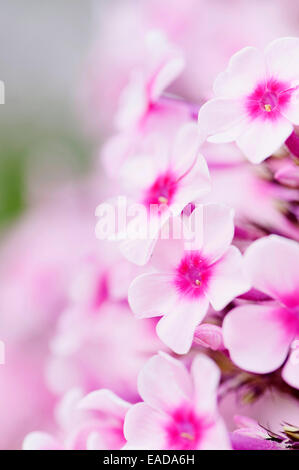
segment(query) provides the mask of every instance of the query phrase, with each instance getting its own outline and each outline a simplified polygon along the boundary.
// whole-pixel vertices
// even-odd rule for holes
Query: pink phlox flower
[[[120,106],[116,118],[116,124],[119,129],[127,129],[136,125],[142,121],[150,110],[155,107],[162,94],[173,81],[177,78],[184,68],[184,59],[182,54],[178,48],[170,43],[162,31],[156,30],[152,30],[146,34],[145,40],[147,52],[144,63],[132,71],[131,79],[121,95],[120,102]]]
[[[248,159],[253,163],[260,163],[280,148],[293,131],[293,126],[299,124],[298,98],[299,94],[299,38],[281,38],[270,43],[263,53],[252,47],[247,47],[233,55],[226,70],[218,75],[214,83],[214,90],[215,98],[209,101],[199,110],[199,123],[201,131],[205,134],[210,142],[230,142],[235,141]]]
[[[223,422],[217,411],[217,389],[220,377],[219,369],[213,361],[204,355],[198,355],[193,361],[190,373],[181,362],[164,353],[159,353],[148,361],[140,372],[138,379],[138,390],[143,401],[132,406],[125,417],[124,432],[127,442],[124,449],[170,449],[179,450],[202,449],[231,449],[227,431]]]
[[[121,399],[110,390],[104,389],[93,391],[84,397],[79,389],[72,389],[63,397],[56,410],[57,431],[53,434],[41,431],[37,431],[30,433],[24,438],[23,449],[28,450],[90,450],[121,449],[125,443],[123,432],[124,417],[131,405],[131,404]]]
[[[75,387],[82,389],[86,393],[101,388],[109,388],[126,399],[133,400],[137,398],[136,379],[139,371],[144,363],[157,349],[161,349],[162,345],[155,333],[155,325],[151,319],[145,322],[137,322],[132,313],[125,302],[119,302],[105,301],[98,310],[92,313],[74,305],[64,312],[50,341],[50,356],[46,365],[46,377],[48,387],[55,393],[60,395]]]
[[[210,302],[214,310],[221,310],[232,300],[237,296],[249,290],[250,286],[243,269],[242,255],[236,247],[231,245],[234,233],[233,211],[224,205],[209,204],[195,208],[189,217],[171,219],[171,223],[177,223],[175,230],[179,229],[180,237],[169,239],[159,239],[155,247],[151,261],[154,271],[139,276],[133,281],[129,289],[128,296],[129,303],[135,315],[139,318],[162,316],[157,326],[157,334],[165,344],[178,354],[186,354],[191,346],[196,326],[201,323],[207,313]]]

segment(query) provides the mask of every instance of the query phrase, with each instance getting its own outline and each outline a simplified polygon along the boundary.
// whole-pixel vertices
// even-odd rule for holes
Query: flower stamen
[[[272,110],[272,108],[270,104],[266,104],[265,103],[264,108],[266,112],[271,112]]]
[[[194,440],[194,436],[186,432],[183,432],[179,435],[182,435],[180,436],[189,440]]]
[[[158,199],[159,203],[163,204],[167,204],[168,202],[168,198],[167,198],[164,196],[159,196]]]

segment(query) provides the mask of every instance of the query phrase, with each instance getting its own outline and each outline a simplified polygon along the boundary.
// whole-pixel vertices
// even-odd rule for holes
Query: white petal
[[[200,155],[198,155],[192,167],[188,173],[182,178],[178,184],[178,189],[175,195],[172,203],[170,209],[174,214],[180,214],[186,205],[191,202],[197,201],[208,193],[211,189],[211,182],[208,167],[206,162],[204,158]],[[175,207],[175,213],[173,207]]]
[[[203,319],[207,313],[209,302],[205,295],[198,299],[193,299],[189,301],[181,299],[173,306],[170,313],[161,318],[157,326],[157,334],[162,341],[177,354],[186,354],[189,350],[192,344],[195,328]]]
[[[181,176],[187,171],[188,171],[194,162],[198,154],[201,143],[200,135],[197,124],[194,122],[182,125],[179,130],[175,139],[173,146],[173,152],[171,156],[171,165],[174,172],[180,176]]]
[[[238,99],[233,100],[229,99],[216,98],[209,101],[202,106],[199,112],[198,119],[200,133],[204,136],[212,136],[213,139],[216,138],[218,142],[230,142],[235,140],[242,130],[243,128],[244,119],[246,119],[246,112],[244,106],[243,101]],[[222,134],[224,140],[220,140]],[[211,137],[209,137],[209,141],[211,141]]]
[[[277,307],[264,305],[246,305],[231,310],[224,319],[223,326],[223,331],[224,343],[230,354],[232,360],[240,367],[251,372],[262,373],[266,373],[271,372],[280,367],[286,358],[288,353],[289,347],[294,335],[292,331],[283,321],[284,312]]]
[[[215,310],[221,310],[236,297],[246,292],[250,289],[250,283],[245,274],[242,255],[236,247],[231,246],[225,254],[213,267],[213,271],[211,279],[209,281],[206,294]]]
[[[129,410],[126,416],[124,426],[124,435],[128,442],[123,449],[126,450],[130,450],[145,449],[143,450],[165,449],[167,440],[166,430],[167,422],[167,416],[155,410],[146,404],[144,403],[138,403]]]
[[[193,211],[189,218],[190,227],[193,228],[196,233],[198,240],[197,248],[194,243],[193,249],[198,249],[207,260],[211,263],[220,258],[228,249],[232,241],[234,234],[234,210],[222,204],[204,204],[206,205],[199,206]],[[200,229],[201,227],[202,233],[200,234]]]
[[[299,305],[299,287],[298,283],[299,277],[299,243],[279,236],[271,235],[271,236],[262,238],[253,243],[246,251],[244,258],[245,267],[254,287],[274,298],[279,300],[287,306],[292,307]]]
[[[92,392],[83,397],[78,404],[78,408],[86,410],[95,410],[100,411],[108,415],[123,418],[129,408],[130,408],[131,404],[119,398],[116,394],[109,390],[105,389],[101,389]]]
[[[271,42],[265,50],[265,55],[268,73],[268,75],[276,78],[280,80],[299,80],[299,38],[285,37],[287,38],[280,38]]]
[[[298,89],[292,93],[290,101],[287,106],[287,108],[282,110],[281,113],[284,117],[286,117],[289,121],[295,125],[299,125],[299,89]]]
[[[203,437],[199,444],[199,450],[231,450],[231,445],[229,437],[224,421],[220,418],[218,418],[214,425],[209,428]]]
[[[131,309],[138,318],[144,318],[164,315],[171,311],[172,307],[175,303],[177,298],[173,284],[173,274],[149,273],[138,276],[131,284],[128,293],[128,299]]]
[[[282,116],[280,116],[276,120],[264,119],[266,120],[258,119],[252,120],[246,127],[246,128],[237,139],[236,142],[239,147],[248,159],[253,163],[257,164],[261,162],[278,150],[292,132],[293,128],[289,121]]]
[[[252,47],[246,47],[239,51],[233,55],[225,72],[219,74],[214,83],[214,92],[217,97],[236,98],[251,93],[256,86],[256,84],[266,76],[265,63],[263,54],[257,49]]]
[[[217,390],[221,376],[219,368],[213,360],[204,355],[198,355],[193,361],[191,370],[194,386],[194,397],[196,409],[199,413],[214,415],[217,405]]]
[[[141,396],[146,403],[156,409],[170,413],[184,403],[189,401],[192,396],[192,383],[188,372],[183,363],[167,354],[161,352],[147,361],[145,365],[141,370],[138,377],[138,390]]]

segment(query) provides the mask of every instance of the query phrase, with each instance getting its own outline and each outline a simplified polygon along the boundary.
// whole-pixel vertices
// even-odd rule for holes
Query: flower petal
[[[206,294],[215,310],[221,310],[236,297],[246,292],[250,289],[250,284],[245,275],[242,255],[236,247],[231,246],[220,260],[213,265],[212,275],[209,281]]]
[[[36,432],[32,432],[27,435],[24,440],[23,445],[23,450],[62,450],[62,447],[58,441],[51,435],[47,433],[38,431]]]
[[[208,193],[211,189],[211,182],[208,167],[206,162],[204,158],[200,155],[198,155],[191,168],[185,175],[178,183],[178,189],[174,197],[173,202],[170,209],[174,215],[180,214],[186,205],[191,202],[197,201]]]
[[[138,391],[145,402],[152,407],[158,410],[167,412],[175,409],[185,402],[190,400],[192,395],[192,384],[188,373],[183,363],[165,353],[160,352],[147,361],[145,365],[141,370],[138,377]]]
[[[86,410],[96,410],[106,414],[110,416],[114,416],[118,418],[123,418],[128,410],[131,406],[131,404],[120,398],[115,394],[111,391],[106,389],[100,389],[92,392],[83,397],[78,404],[78,408]]]
[[[177,134],[173,145],[173,149],[171,157],[171,167],[175,173],[181,176],[187,171],[188,171],[193,164],[198,154],[201,142],[200,135],[197,124],[192,122],[181,126]]]
[[[217,405],[217,390],[220,379],[220,370],[213,360],[204,355],[198,355],[193,361],[191,368],[191,372],[194,385],[194,398],[196,410],[200,413],[214,415]]]
[[[201,135],[205,137],[210,136],[208,140],[215,142],[233,142],[240,134],[242,132],[244,121],[246,117],[244,106],[241,100],[231,99],[216,98],[209,101],[202,106],[199,112],[198,118],[198,122]]]
[[[219,417],[216,422],[212,426],[208,428],[199,444],[198,450],[231,450],[231,445],[229,437],[224,421]]]
[[[125,450],[133,449],[133,450],[137,449],[154,450],[165,449],[167,440],[166,432],[167,416],[161,413],[144,403],[137,403],[129,410],[126,416],[124,426],[124,435],[128,442],[124,447]]]
[[[294,388],[299,389],[299,355],[298,351],[292,351],[289,358],[288,359],[282,370],[282,377],[287,384]]]
[[[159,271],[171,273],[179,264],[184,255],[184,241],[180,239],[170,238],[168,239],[160,237],[157,241],[153,254],[151,258],[151,264]],[[163,226],[162,233],[164,229],[171,230],[171,224],[177,224],[178,230],[182,231],[181,230],[181,222],[180,217],[170,219],[168,227]]]
[[[146,273],[137,277],[130,285],[128,293],[128,299],[131,309],[138,318],[142,318],[165,315],[170,312],[177,298],[173,284],[173,278],[172,274],[152,273]]]
[[[283,315],[275,306],[253,305],[247,305],[233,309],[228,314],[223,321],[223,331],[224,343],[230,353],[231,359],[240,367],[251,372],[262,373],[267,373],[275,370],[281,365],[287,356],[290,344],[293,338],[293,333],[291,329],[285,328],[280,320],[280,313]]]
[[[283,109],[280,113],[295,125],[299,125],[299,89],[297,88],[298,89],[294,90],[292,94],[289,102],[286,109]]]
[[[299,80],[299,38],[286,37],[284,38],[280,38],[271,42],[265,50],[265,57],[268,73],[271,76],[277,77],[281,80]]]
[[[214,83],[214,94],[219,97],[234,98],[239,97],[252,92],[255,87],[257,82],[265,78],[266,73],[264,56],[259,50],[253,47],[246,47],[234,54],[231,58],[226,71],[219,74]]]
[[[275,299],[277,299],[289,307],[296,307],[299,303],[299,288],[298,284],[299,274],[299,245],[297,242],[281,237],[275,235],[271,235],[260,239],[251,244],[247,250],[244,257],[245,267],[254,287]]]
[[[232,241],[234,234],[234,210],[224,205],[218,204],[206,204],[196,208],[192,213],[190,217],[190,226],[196,228],[202,226],[202,246],[193,247],[201,251],[202,255],[208,259],[210,263],[214,262],[220,258],[228,249]]]
[[[205,295],[200,298],[188,301],[184,299],[178,300],[176,304],[172,306],[171,312],[161,318],[157,326],[157,334],[162,341],[177,354],[186,354],[189,350],[192,344],[195,328],[203,319],[207,313],[209,302]]]
[[[146,91],[146,83],[144,75],[141,71],[134,70],[129,82],[122,92],[120,98],[119,108],[115,119],[115,123],[118,129],[122,130],[132,127],[142,118],[146,111],[148,106],[148,97]]]
[[[156,101],[171,83],[180,75],[183,70],[185,66],[185,62],[183,56],[178,53],[178,55],[172,58],[161,67],[154,80],[151,89],[151,100]]]
[[[240,434],[237,432],[233,432],[231,435],[231,442],[234,450],[247,450],[251,451],[260,450],[285,450],[280,444],[269,439],[265,439],[248,436]]]
[[[156,241],[155,236],[145,236],[141,238],[137,238],[137,234],[135,239],[129,237],[125,240],[120,243],[120,250],[124,257],[129,261],[139,266],[147,264],[153,251]],[[150,226],[151,220],[149,226],[143,228],[147,229],[148,228],[151,232]],[[157,238],[158,236],[158,230],[157,232]],[[129,227],[130,222],[127,226]]]
[[[265,120],[259,119],[252,120],[247,124],[246,128],[236,140],[236,143],[250,161],[256,164],[260,163],[279,149],[284,143],[293,130],[293,127],[289,121],[282,116],[279,116],[276,120],[266,119]]]

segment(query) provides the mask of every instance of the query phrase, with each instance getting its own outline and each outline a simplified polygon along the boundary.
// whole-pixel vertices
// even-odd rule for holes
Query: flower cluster
[[[299,395],[299,55],[299,38],[283,37],[270,42],[265,48],[253,41],[251,32],[243,32],[250,46],[233,53],[225,69],[223,60],[225,45],[212,42],[221,57],[216,63],[218,73],[214,81],[205,71],[203,47],[197,52],[194,16],[200,2],[171,2],[173,17],[168,16],[169,2],[151,0],[132,12],[129,2],[123,2],[117,13],[108,32],[119,44],[118,73],[113,69],[110,56],[102,77],[107,89],[98,81],[94,63],[89,75],[89,92],[92,97],[96,85],[107,116],[114,115],[109,122],[110,133],[100,151],[100,167],[83,187],[76,187],[71,198],[76,204],[68,204],[65,192],[57,194],[59,203],[49,204],[31,216],[30,229],[23,223],[4,251],[8,260],[0,287],[0,325],[11,345],[27,344],[33,337],[31,351],[47,382],[38,383],[40,402],[34,405],[28,398],[23,403],[39,415],[41,409],[48,411],[36,424],[43,432],[30,429],[23,442],[23,449],[277,449],[297,448],[299,415],[294,413]],[[20,371],[13,380],[8,377],[7,391],[0,389],[0,397],[22,382]],[[121,17],[133,37],[125,41],[119,28]],[[27,236],[32,246],[30,256],[21,251]],[[53,228],[51,233],[42,224],[44,211]],[[92,114],[101,113],[94,98]],[[110,89],[104,77],[112,74]],[[126,63],[124,56],[131,47],[131,54]],[[12,318],[19,320],[18,329],[13,325]],[[243,41],[236,37],[235,44],[243,46]],[[111,101],[105,109],[107,91]],[[118,98],[111,100],[112,90]],[[96,223],[92,212],[96,206]],[[138,13],[140,22],[133,20]]]

